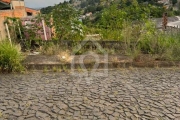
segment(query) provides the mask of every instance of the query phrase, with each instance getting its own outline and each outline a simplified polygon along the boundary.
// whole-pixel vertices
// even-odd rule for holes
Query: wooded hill
[[[90,12],[94,13],[100,11],[108,6],[113,3],[117,3],[122,4],[123,1],[126,3],[127,6],[131,5],[134,0],[125,0],[121,1],[123,0],[70,0],[69,2],[71,5],[76,8],[79,9],[85,13]],[[163,6],[163,4],[159,4],[158,1],[160,0],[138,0],[136,1],[140,4],[147,4],[147,3],[152,5],[159,6]],[[49,7],[42,8],[41,11],[42,14],[47,14],[51,12],[54,7],[52,6],[47,6]],[[171,2],[174,6],[177,2],[177,0],[172,0]],[[62,3],[57,4],[59,5],[64,4]],[[66,1],[63,3],[68,3],[67,1]]]

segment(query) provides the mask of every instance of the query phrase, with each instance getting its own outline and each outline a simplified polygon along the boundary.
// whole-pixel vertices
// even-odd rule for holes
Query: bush
[[[12,45],[11,47],[11,44],[9,42],[5,41],[0,41],[0,72],[21,72],[24,68],[21,63],[22,59],[23,61],[23,56],[21,55],[20,50],[17,45]]]
[[[156,57],[157,59],[164,60],[180,60],[180,34],[175,34],[166,33],[163,31],[158,31],[154,23],[150,21],[146,21],[145,23],[141,24],[137,25],[139,24],[133,25],[129,24],[125,27],[122,30],[122,41],[124,44],[125,48],[124,50],[126,54],[131,55],[134,57],[138,56],[141,54],[149,54]]]
[[[179,38],[180,34],[172,34],[166,33],[156,30],[155,25],[149,22],[148,21],[145,25],[145,27],[143,29],[143,34],[141,34],[140,39],[140,45],[139,43],[142,52],[148,54],[158,55],[158,59],[169,60],[180,60],[180,56],[179,52],[180,48],[180,40]]]
[[[166,58],[168,60],[180,60],[180,34],[178,33],[177,35],[173,35],[165,36],[166,39],[165,40],[167,44],[166,45],[166,49],[162,57]]]

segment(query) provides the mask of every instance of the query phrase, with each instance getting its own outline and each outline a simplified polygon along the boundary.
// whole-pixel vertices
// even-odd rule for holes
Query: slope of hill
[[[85,14],[89,12],[92,12],[93,14],[98,12],[99,14],[99,12],[113,3],[119,3],[117,4],[122,5],[122,0],[70,0],[69,2],[65,1],[64,3],[59,3],[58,5],[64,4],[65,3],[69,3],[74,7],[80,10],[82,14]],[[180,6],[180,0],[171,0],[169,3],[169,0],[137,0],[138,3],[142,4],[146,3],[144,4],[150,4],[155,6],[159,6],[163,7],[163,5],[168,4],[169,7],[172,3],[175,7],[177,11],[178,10]],[[53,9],[55,7],[51,6],[47,6],[49,7],[42,8],[41,11],[42,14],[46,14],[50,13]],[[132,4],[133,2],[133,0],[126,0],[125,4],[128,6]]]

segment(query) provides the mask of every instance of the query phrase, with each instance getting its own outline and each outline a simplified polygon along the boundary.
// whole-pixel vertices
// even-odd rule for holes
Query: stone
[[[22,111],[17,109],[12,110],[14,111],[13,114],[13,115],[18,117],[22,115]]]
[[[57,119],[59,120],[63,120],[62,116],[58,116]]]
[[[5,111],[6,109],[6,107],[4,106],[0,106],[0,110],[1,110]]]
[[[116,120],[116,118],[112,116],[109,116],[109,120]]]
[[[31,118],[35,116],[35,114],[29,114],[24,117],[26,118]]]
[[[109,115],[112,115],[113,113],[113,111],[108,109],[106,109],[105,112],[106,113]]]
[[[41,111],[37,111],[36,113],[36,117],[40,119],[45,119],[46,117],[46,119],[50,116],[48,114],[40,112]]]
[[[60,110],[59,113],[61,115],[65,115],[65,111],[64,110]]]
[[[176,118],[171,114],[166,114],[167,117],[171,119],[172,119]]]
[[[21,116],[16,119],[18,120],[24,120],[25,118],[25,116]]]
[[[31,117],[26,119],[24,120],[40,120],[38,118],[34,117]],[[41,117],[41,119],[42,119],[42,118]]]
[[[56,106],[53,106],[52,112],[53,111],[55,113],[57,113],[61,110]]]
[[[157,112],[152,112],[150,113],[154,116],[159,116]]]

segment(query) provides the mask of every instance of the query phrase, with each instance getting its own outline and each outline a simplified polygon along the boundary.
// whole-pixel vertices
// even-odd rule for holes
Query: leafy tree
[[[104,7],[99,5],[98,7],[97,5],[96,11],[100,11],[104,9]]]
[[[130,21],[144,21],[150,18],[151,17],[162,17],[163,11],[164,13],[164,8],[162,7],[157,6],[149,4],[141,4],[136,0],[121,0],[123,1],[113,3],[108,7],[102,10],[102,14],[100,11],[100,14],[102,15],[96,14],[96,18],[92,21],[92,26],[96,21],[96,25],[110,27],[113,29],[120,28],[122,27],[123,21],[127,20]],[[127,4],[128,1],[131,4]],[[104,0],[106,2],[108,1]]]
[[[118,7],[116,3],[115,5],[113,5],[103,11],[100,21],[97,22],[99,22],[98,24],[104,28],[112,28],[110,29],[121,28],[123,23],[123,22],[127,16],[126,12],[122,11],[117,9]]]
[[[65,4],[57,5],[55,6],[53,10],[48,16],[47,20],[47,24],[54,28],[55,30],[55,36],[57,39],[64,40],[72,39],[74,40],[78,39],[78,40],[83,38],[83,26],[79,20],[79,14],[77,10],[76,10],[71,6],[67,3],[63,3]],[[51,21],[48,20],[52,19],[51,20]]]
[[[84,1],[83,1],[80,6],[82,7],[80,8],[86,8],[84,7],[88,6],[88,2]]]
[[[175,5],[177,2],[177,0],[172,0],[172,4]]]
[[[125,5],[121,4],[122,6],[126,6],[127,7],[120,7],[119,4],[114,4],[112,5],[108,8],[104,10],[103,10],[100,21],[99,20],[97,24],[100,24],[101,26],[105,26],[109,28],[110,28],[114,29],[119,28],[117,29],[122,28],[123,22],[128,20],[129,21],[134,21],[138,20],[139,21],[143,21],[149,18],[150,14],[150,10],[149,8],[148,10],[149,6],[141,5],[140,6],[136,0],[132,0],[131,2],[132,2],[130,6],[127,6],[126,3],[125,1],[124,4]]]
[[[96,11],[96,7],[94,6],[90,6],[85,9],[85,13],[90,12],[95,13]]]
[[[47,6],[49,7],[42,8],[41,11],[42,14],[49,14],[53,9],[53,7],[51,6]]]
[[[72,4],[73,2],[73,0],[69,0],[69,3]]]

